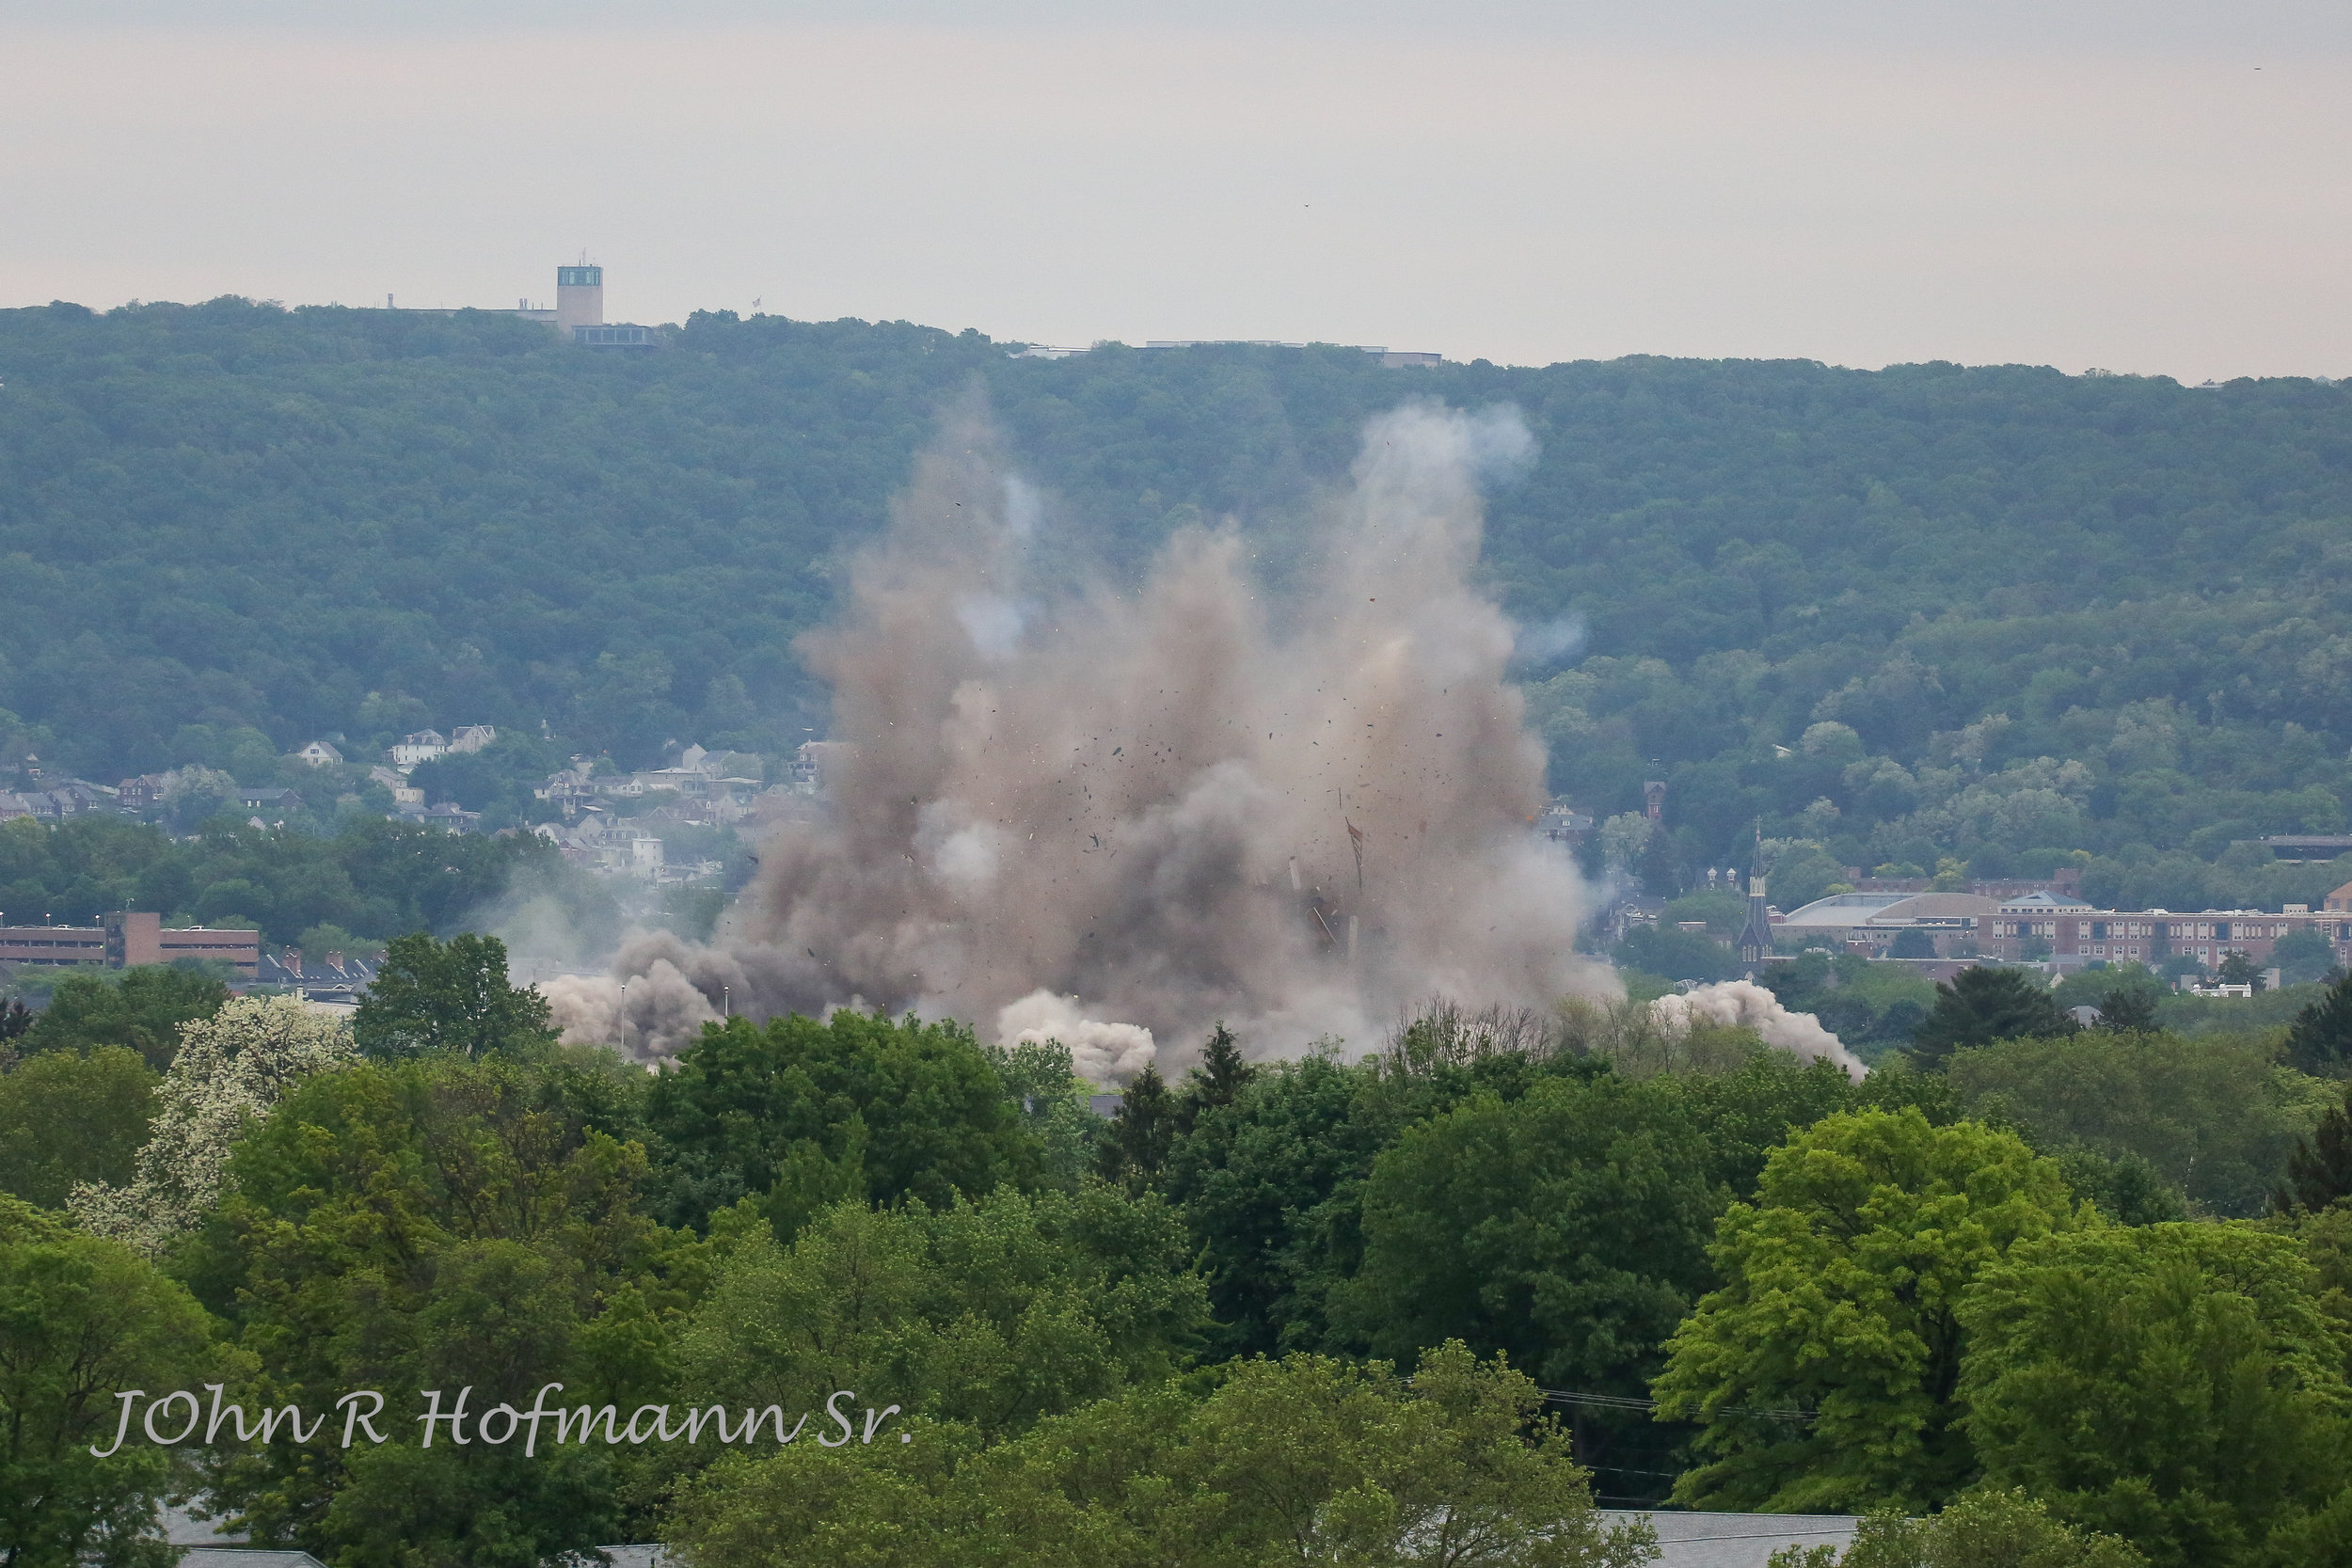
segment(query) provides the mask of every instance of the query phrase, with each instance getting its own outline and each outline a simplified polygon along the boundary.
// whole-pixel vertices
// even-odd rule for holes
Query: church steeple
[[[1759,820],[1756,827],[1748,882],[1748,907],[1746,919],[1739,942],[1740,961],[1748,968],[1749,978],[1753,978],[1756,969],[1772,951],[1773,941],[1767,911],[1767,886],[1762,859]]]

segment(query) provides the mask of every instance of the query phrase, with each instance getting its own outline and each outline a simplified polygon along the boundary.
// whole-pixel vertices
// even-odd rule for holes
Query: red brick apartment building
[[[240,978],[255,978],[261,961],[259,930],[196,927],[166,928],[155,912],[118,911],[104,915],[98,927],[0,926],[0,966],[72,966],[119,968],[170,962],[184,957],[230,962]]]

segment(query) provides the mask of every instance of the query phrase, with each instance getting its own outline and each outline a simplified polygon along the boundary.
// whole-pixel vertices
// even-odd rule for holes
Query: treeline
[[[256,828],[215,816],[193,836],[174,839],[160,828],[103,816],[82,816],[51,826],[24,817],[0,824],[0,915],[12,924],[88,924],[113,910],[151,910],[176,923],[258,927],[269,943],[298,943],[311,956],[418,929],[449,932],[509,899],[538,897],[551,901],[589,944],[608,943],[619,934],[619,914],[611,894],[565,862],[552,844],[535,834],[453,835],[439,830],[358,814],[330,834]],[[14,979],[40,982],[52,977],[27,970]]]
[[[1971,1532],[2034,1544],[2039,1564],[2338,1562],[2352,1522],[2351,1124],[2344,1110],[2352,982],[2297,1022],[2282,1061],[2278,1036],[2194,1041],[2126,1028],[2066,1032],[2045,994],[1939,993],[1915,1069],[1892,1062],[1859,1085],[1728,1029],[1664,1030],[1645,1006],[1573,1005],[1549,1017],[1437,1009],[1364,1059],[1250,1064],[1222,1029],[1183,1080],[1139,1077],[1106,1123],[1058,1046],[985,1047],[961,1025],[856,1014],[715,1024],[663,1074],[551,1041],[537,993],[510,989],[495,941],[402,937],[348,1035],[284,999],[239,998],[185,1022],[161,1069],[119,1044],[37,1041],[0,1078],[0,1283],[12,1310],[5,1464],[40,1503],[10,1514],[12,1561],[131,1560],[155,1495],[195,1487],[264,1544],[303,1546],[337,1565],[539,1560],[616,1541],[665,1539],[709,1562],[1265,1562],[1276,1550],[1317,1560],[1452,1561],[1434,1543],[1486,1530],[1483,1561],[1635,1565],[1645,1544],[1601,1528],[1594,1501],[1873,1513],[1873,1563],[1947,1561]],[[140,1440],[103,1461],[119,1388],[194,1389],[218,1381],[240,1404],[323,1414],[352,1389],[384,1391],[398,1420],[383,1443],[269,1438],[170,1449]],[[718,1403],[735,1438],[557,1440],[416,1441],[424,1389],[483,1414],[585,1403],[643,1436]],[[747,1447],[740,1429],[771,1404],[785,1418]]]
[[[940,405],[977,380],[1028,471],[1057,498],[1045,525],[1073,574],[1129,571],[1178,525],[1235,517],[1279,578],[1294,569],[1315,498],[1345,473],[1363,419],[1409,396],[1520,406],[1542,447],[1534,469],[1492,498],[1484,573],[1525,622],[1584,634],[1580,657],[1523,668],[1558,789],[1605,816],[1636,809],[1645,777],[1667,779],[1666,832],[1630,857],[1660,894],[1735,862],[1757,816],[1787,863],[1783,906],[1854,866],[2016,876],[2078,861],[2093,901],[2182,909],[2280,899],[2255,836],[2344,828],[2352,716],[2345,563],[2335,542],[2352,511],[2352,390],[2294,379],[2191,390],[2163,379],[1930,363],[1866,373],[1799,362],[1661,360],[1391,371],[1353,349],[1211,348],[1014,360],[986,338],[896,325],[695,315],[663,355],[597,356],[511,318],[268,307],[231,299],[93,313],[67,305],[0,313],[0,549],[15,593],[0,636],[0,705],[19,719],[0,741],[107,778],[182,763],[183,725],[257,732],[277,749],[336,732],[359,754],[423,723],[489,722],[636,766],[684,738],[776,755],[823,726],[823,699],[792,656],[792,639],[828,615],[848,556],[874,530]]]

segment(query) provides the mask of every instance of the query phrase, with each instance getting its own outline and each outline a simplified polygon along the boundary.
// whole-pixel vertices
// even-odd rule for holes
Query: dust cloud
[[[1169,538],[1137,590],[1052,591],[1064,564],[1041,539],[1039,497],[1013,474],[983,413],[953,415],[916,467],[883,537],[855,565],[844,615],[800,648],[833,690],[834,745],[825,748],[827,811],[764,842],[760,870],[706,947],[651,936],[624,948],[609,979],[556,979],[547,989],[571,1038],[617,1040],[647,1059],[678,1049],[719,1006],[757,1016],[856,1004],[993,1023],[1000,1040],[1057,1037],[1104,1080],[1188,1060],[1215,1021],[1226,1020],[1259,1055],[1289,1053],[1331,1035],[1368,1048],[1401,1003],[1431,994],[1529,1006],[1616,990],[1607,972],[1572,950],[1588,895],[1566,855],[1530,831],[1544,802],[1544,757],[1508,677],[1516,627],[1470,580],[1481,540],[1480,478],[1527,461],[1533,443],[1514,410],[1470,415],[1416,404],[1370,421],[1347,487],[1329,500],[1317,562],[1303,590],[1276,597],[1258,582],[1248,544],[1234,531],[1188,528]]]
[[[1694,1022],[1753,1029],[1767,1045],[1790,1052],[1804,1060],[1829,1060],[1858,1083],[1868,1069],[1844,1047],[1836,1035],[1822,1027],[1814,1014],[1789,1012],[1771,990],[1748,980],[1732,980],[1695,987],[1688,992],[1662,996],[1650,1004],[1652,1015],[1663,1027],[1687,1031]]]

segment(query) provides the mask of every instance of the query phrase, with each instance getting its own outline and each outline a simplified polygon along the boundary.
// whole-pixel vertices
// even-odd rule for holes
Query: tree
[[[1741,970],[1735,950],[1704,933],[1645,926],[1633,927],[1612,951],[1613,961],[1622,968],[1661,975],[1665,978],[1710,982],[1735,977]]]
[[[1898,931],[1888,950],[1888,956],[1897,958],[1934,958],[1937,955],[1932,935],[1926,929],[1915,927],[1907,927]]]
[[[2269,1196],[2272,1212],[2286,1215],[2299,1210],[2315,1214],[2343,1198],[2352,1197],[2352,1087],[2346,1089],[2344,1102],[2327,1111],[2308,1140],[2299,1140],[2287,1164],[2286,1181]]]
[[[501,939],[462,932],[443,943],[422,930],[391,941],[377,976],[359,1004],[352,1028],[359,1050],[370,1056],[386,1057],[440,1052],[477,1056],[497,1051],[533,1050],[553,1040],[548,1004],[534,989],[509,986],[506,950]]]
[[[1979,1489],[1966,1493],[1932,1518],[1907,1518],[1888,1512],[1865,1517],[1844,1557],[1820,1560],[1822,1568],[2147,1568],[2147,1558],[2122,1538],[2085,1530],[2051,1516],[2048,1507],[2019,1490]],[[1775,1554],[1771,1568],[1817,1568],[1811,1557],[1784,1563],[1783,1554]]]
[[[2301,1010],[2289,1027],[2285,1051],[2290,1061],[2304,1072],[2318,1073],[2336,1068],[2352,1057],[2352,973],[2335,980],[2322,996]]]
[[[2026,972],[1976,965],[1937,985],[1934,1007],[1913,1034],[1913,1056],[1923,1067],[1942,1067],[1957,1050],[2007,1038],[2051,1037],[2074,1033],[2077,1024]]]
[[[257,1367],[242,1391],[251,1399],[326,1411],[346,1390],[476,1386],[475,1412],[553,1381],[625,1408],[664,1397],[669,1339],[689,1301],[671,1271],[704,1272],[695,1243],[664,1233],[641,1212],[646,1152],[608,1133],[614,1088],[644,1075],[624,1067],[609,1079],[562,1058],[524,1061],[503,1053],[479,1059],[445,1053],[316,1073],[296,1084],[232,1148],[218,1206],[173,1252],[173,1265]],[[302,1445],[280,1439],[222,1449],[206,1467],[206,1490],[260,1544],[298,1545],[325,1558],[373,1564],[421,1560],[533,1563],[611,1540],[621,1520],[610,1458],[576,1447],[525,1460],[512,1449]]]
[[[1153,1066],[1148,1065],[1126,1087],[1107,1132],[1096,1148],[1096,1172],[1104,1179],[1137,1195],[1158,1184],[1178,1130],[1179,1105]]]
[[[924,1425],[912,1445],[850,1446],[834,1456],[795,1448],[718,1466],[684,1494],[668,1537],[706,1568],[853,1561],[881,1568],[970,1568],[1009,1561],[1052,1568],[1098,1564],[1183,1562],[1190,1568],[1248,1568],[1275,1562],[1431,1563],[1470,1568],[1632,1568],[1655,1557],[1654,1534],[1645,1526],[1605,1526],[1533,1382],[1501,1362],[1478,1363],[1458,1344],[1430,1350],[1409,1384],[1383,1363],[1366,1367],[1308,1354],[1239,1362],[1204,1400],[1169,1386],[1137,1389],[1046,1420],[1019,1439],[976,1453],[951,1430]]]
[[[1448,1339],[1462,1339],[1483,1354],[1502,1353],[1550,1386],[1638,1396],[1658,1369],[1661,1345],[1709,1281],[1707,1244],[1728,1195],[1708,1176],[1712,1160],[1692,1108],[1657,1086],[1601,1075],[1586,1080],[1545,1079],[1515,1101],[1486,1095],[1408,1131],[1376,1159],[1361,1197],[1362,1262],[1335,1303],[1335,1318],[1378,1355],[1396,1357]]]
[[[2256,1036],[2191,1038],[2167,1032],[2133,1036],[2095,1028],[2068,1037],[2006,1040],[1957,1053],[1944,1073],[1965,1115],[2021,1129],[2047,1153],[2081,1148],[2109,1162],[2130,1155],[2145,1162],[2161,1180],[2221,1213],[2249,1217],[2262,1212],[2301,1134],[2319,1117],[2318,1095],[2335,1098],[2334,1090],[2275,1066],[2271,1040]]]
[[[1076,1074],[1071,1051],[1058,1040],[983,1047],[1003,1085],[1009,1101],[1020,1107],[1022,1123],[1038,1141],[1043,1172],[1064,1189],[1074,1189],[1092,1170],[1095,1152],[1104,1132],[1104,1121],[1090,1107],[1095,1085]]]
[[[1955,1400],[1965,1345],[1957,1306],[1969,1284],[2019,1240],[2072,1228],[2078,1223],[2059,1171],[2013,1135],[1966,1122],[1939,1128],[1912,1109],[1832,1115],[1772,1153],[1754,1203],[1734,1204],[1720,1220],[1712,1259],[1724,1285],[1704,1298],[1669,1342],[1667,1369],[1655,1384],[1659,1418],[1703,1422],[1695,1447],[1706,1459],[1676,1482],[1675,1500],[1692,1506],[1794,1512],[1935,1507],[1965,1485],[1975,1466]]]
[[[2337,966],[2333,947],[2323,931],[2308,926],[2299,926],[2274,942],[2269,955],[2272,965],[2280,970],[2282,985],[2295,985],[2330,978]]]
[[[189,1479],[178,1451],[133,1438],[108,1453],[122,1409],[118,1392],[143,1388],[152,1395],[199,1386],[214,1364],[204,1316],[186,1291],[115,1243],[72,1231],[58,1218],[0,1196],[0,1562],[10,1568],[166,1568],[179,1554],[162,1542],[155,1504]]]
[[[2233,950],[2225,955],[2218,967],[2217,977],[2221,983],[2249,985],[2258,991],[2264,988],[2265,980],[2263,973],[2247,954]]]
[[[134,1050],[103,1045],[86,1053],[62,1050],[40,1054],[0,1077],[0,1190],[45,1209],[62,1209],[76,1182],[125,1183],[132,1179],[137,1151],[147,1140],[158,1078]]]
[[[18,1041],[24,1054],[112,1043],[135,1049],[159,1072],[170,1064],[182,1023],[208,1017],[230,998],[229,989],[219,979],[196,971],[160,965],[133,968],[105,978],[87,974],[70,974],[59,981],[47,1006]]]
[[[151,1257],[203,1218],[223,1192],[232,1145],[305,1077],[346,1066],[356,1058],[340,1022],[309,1013],[294,997],[235,998],[211,1018],[182,1025],[180,1048],[157,1092],[150,1134],[136,1155],[135,1176],[123,1186],[90,1181],[72,1188],[69,1205],[80,1225]]]
[[[879,1392],[930,1419],[961,1424],[992,1441],[1025,1430],[1039,1419],[1137,1385],[1153,1386],[1185,1367],[1207,1322],[1206,1297],[1179,1216],[1156,1198],[1128,1199],[1095,1182],[1074,1194],[998,1192],[934,1211],[918,1200],[888,1212],[851,1199],[827,1210],[786,1247],[758,1233],[734,1246],[677,1341],[675,1386],[683,1400],[817,1408],[836,1388]]]
[[[1183,1098],[1183,1121],[1187,1132],[1202,1114],[1232,1104],[1254,1076],[1256,1069],[1243,1056],[1237,1037],[1219,1020],[1204,1044],[1201,1062],[1187,1074]]]
[[[2118,987],[2108,991],[2100,1007],[2099,1028],[2115,1033],[2151,1033],[2158,1027],[2155,995],[2150,989],[2138,987]]]
[[[963,1024],[882,1018],[844,1008],[821,1022],[788,1014],[758,1026],[739,1016],[707,1032],[650,1086],[645,1122],[663,1157],[654,1201],[668,1223],[705,1227],[712,1214],[749,1196],[766,1197],[786,1182],[794,1223],[822,1205],[807,1202],[830,1182],[879,1204],[917,1197],[935,1208],[1005,1185],[1033,1186],[1040,1173],[1040,1146],[988,1055]]]
[[[1960,1308],[1970,1339],[1962,1382],[1969,1434],[1992,1485],[2023,1487],[2065,1520],[2130,1539],[2160,1565],[2249,1561],[2271,1531],[2352,1480],[2344,1411],[2352,1397],[2344,1373],[2352,1328],[2322,1307],[2314,1272],[2295,1239],[2240,1225],[2170,1224],[2136,1228],[2098,1227],[2024,1240],[1980,1276]]]

